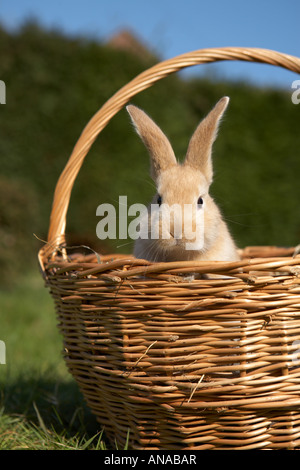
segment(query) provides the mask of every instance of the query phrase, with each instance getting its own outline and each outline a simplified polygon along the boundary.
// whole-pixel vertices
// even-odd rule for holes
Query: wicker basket
[[[96,137],[115,114],[135,95],[170,74],[188,66],[222,60],[238,60],[269,63],[300,73],[300,59],[273,51],[258,49],[222,48],[196,51],[162,62],[142,73],[116,93],[92,118],[83,131],[58,182],[54,197],[47,243],[39,253],[39,259],[46,282],[55,301],[60,329],[64,337],[65,359],[89,406],[105,430],[107,437],[123,446],[129,434],[130,448],[138,449],[300,449],[300,367],[297,353],[300,347],[300,257],[294,254],[294,248],[254,247],[242,249],[242,260],[238,262],[189,262],[151,263],[128,256],[112,255],[105,257],[65,250],[65,222],[72,187],[84,159]],[[189,272],[219,274],[213,279],[188,279]]]

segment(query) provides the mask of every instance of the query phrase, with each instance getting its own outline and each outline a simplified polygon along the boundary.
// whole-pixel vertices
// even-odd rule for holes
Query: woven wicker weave
[[[224,48],[201,50],[185,54],[157,65],[142,73],[119,91],[97,112],[84,129],[58,182],[55,192],[47,243],[39,253],[39,259],[46,282],[55,301],[59,324],[64,340],[66,363],[91,409],[105,430],[108,437],[122,446],[129,435],[130,448],[138,449],[300,449],[300,364],[298,358],[300,338],[300,257],[294,254],[294,248],[258,247],[244,248],[240,262],[196,262],[149,263],[129,256],[113,255],[100,258],[93,254],[83,254],[72,250],[72,254],[65,249],[65,222],[72,187],[84,159],[96,137],[109,121],[133,96],[170,74],[188,66],[222,60],[238,60],[269,63],[300,73],[300,59],[273,51],[258,49]],[[211,273],[211,278],[189,278],[191,273]]]

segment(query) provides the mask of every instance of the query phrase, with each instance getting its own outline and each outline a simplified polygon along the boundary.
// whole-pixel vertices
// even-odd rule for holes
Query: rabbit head
[[[134,253],[136,257],[152,261],[205,260],[212,260],[229,261],[238,259],[237,250],[226,225],[217,206],[209,194],[209,188],[212,182],[213,174],[211,152],[217,133],[219,122],[229,102],[229,97],[223,97],[196,129],[190,141],[185,159],[182,164],[178,163],[170,143],[166,136],[150,117],[137,107],[130,105],[126,108],[137,132],[144,143],[150,155],[151,169],[151,175],[156,185],[157,191],[145,214],[141,215],[140,224],[141,228],[140,237],[135,241]]]

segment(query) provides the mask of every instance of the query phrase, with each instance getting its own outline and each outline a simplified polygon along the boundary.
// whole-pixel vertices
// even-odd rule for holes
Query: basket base
[[[234,263],[187,265],[180,263],[153,264],[127,256],[109,256],[97,258],[94,254],[74,254],[53,260],[46,266],[46,280],[55,301],[60,330],[64,338],[66,363],[90,407],[113,444],[117,441],[120,449],[129,441],[129,447],[137,450],[282,449],[299,449],[300,444],[300,366],[297,353],[300,349],[300,256],[291,257],[295,250],[272,247],[252,247],[245,250],[241,261]],[[198,277],[188,276],[192,269],[199,273]]]

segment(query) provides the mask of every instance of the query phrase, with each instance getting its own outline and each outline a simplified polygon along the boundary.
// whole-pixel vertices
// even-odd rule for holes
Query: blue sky
[[[15,28],[29,18],[34,18],[47,27],[57,27],[69,34],[77,34],[90,36],[105,40],[122,28],[130,29],[159,54],[162,59],[173,57],[182,53],[201,48],[235,46],[268,48],[300,57],[300,0],[216,0],[212,1],[192,0],[152,0],[148,2],[137,0],[55,0],[48,1],[38,0],[0,0],[0,23],[9,28]],[[260,84],[276,84],[290,89],[292,81],[300,78],[297,75],[279,68],[260,64],[231,63],[225,62],[209,67],[218,74],[233,78],[246,78]],[[203,66],[192,70],[197,74]]]

